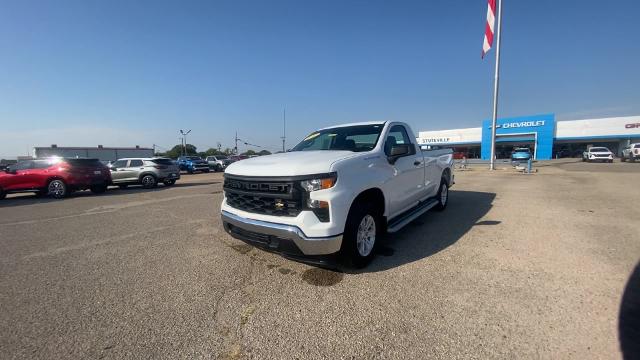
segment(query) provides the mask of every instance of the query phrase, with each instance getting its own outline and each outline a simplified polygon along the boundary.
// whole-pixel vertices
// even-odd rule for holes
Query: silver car
[[[115,161],[109,165],[113,184],[117,185],[121,188],[125,188],[129,185],[134,185],[139,184],[146,188],[152,188],[161,182],[166,186],[171,186],[175,184],[176,180],[180,179],[180,172],[178,167],[173,160],[166,158],[125,158]]]

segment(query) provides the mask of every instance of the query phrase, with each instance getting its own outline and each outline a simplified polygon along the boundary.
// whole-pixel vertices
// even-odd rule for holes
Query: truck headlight
[[[337,178],[336,176],[328,176],[330,177],[321,178],[306,180],[301,181],[301,187],[308,192],[320,190],[328,189],[334,186],[336,182]]]

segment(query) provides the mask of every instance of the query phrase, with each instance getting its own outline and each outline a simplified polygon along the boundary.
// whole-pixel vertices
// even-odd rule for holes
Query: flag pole
[[[498,0],[497,29],[495,68],[493,101],[493,110],[491,132],[491,147],[490,170],[495,170],[495,164],[496,132],[497,124],[498,102],[499,80],[500,51],[501,41],[501,22],[502,4],[502,0]]]

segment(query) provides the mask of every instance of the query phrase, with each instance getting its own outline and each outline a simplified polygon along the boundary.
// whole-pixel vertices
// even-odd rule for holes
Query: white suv
[[[583,152],[583,156],[582,160],[588,162],[600,161],[612,163],[613,161],[613,154],[608,148],[604,147],[590,147],[587,151]]]
[[[622,150],[622,154],[621,161],[624,162],[628,160],[631,162],[633,162],[638,159],[640,159],[640,143],[633,143],[628,146],[627,146]]]

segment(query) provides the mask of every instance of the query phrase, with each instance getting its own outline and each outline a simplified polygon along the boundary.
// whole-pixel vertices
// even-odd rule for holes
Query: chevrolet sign
[[[500,125],[496,127],[506,129],[513,128],[536,127],[544,126],[545,124],[545,120],[539,120],[537,121],[525,121],[519,122],[507,123]]]

